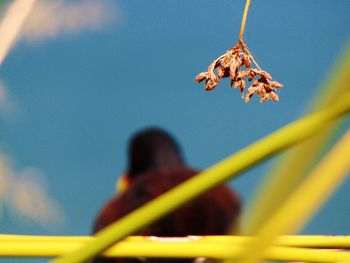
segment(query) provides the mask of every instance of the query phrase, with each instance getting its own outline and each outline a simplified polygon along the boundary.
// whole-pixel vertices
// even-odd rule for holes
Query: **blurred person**
[[[163,130],[156,128],[149,128],[136,133],[130,140],[128,152],[128,168],[126,174],[118,181],[122,192],[114,197],[106,203],[96,218],[93,231],[97,232],[141,206],[200,172],[186,165],[179,146],[172,136]],[[241,211],[241,202],[237,194],[228,187],[223,185],[211,190],[150,225],[133,234],[146,236],[169,237],[182,237],[190,235],[222,235],[230,233],[238,223],[239,216]],[[109,258],[99,257],[94,260],[95,263],[124,262],[122,263],[151,262],[161,263],[169,262],[180,263],[195,262],[194,259],[171,259]]]

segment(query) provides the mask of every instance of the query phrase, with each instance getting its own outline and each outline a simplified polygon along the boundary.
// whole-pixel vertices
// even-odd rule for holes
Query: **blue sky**
[[[115,182],[126,166],[126,143],[131,134],[141,128],[152,126],[163,127],[175,135],[182,146],[188,163],[192,166],[203,169],[297,118],[317,90],[349,39],[350,2],[346,0],[252,1],[248,17],[244,39],[260,66],[270,72],[274,78],[285,86],[279,93],[280,101],[260,104],[256,98],[247,105],[236,90],[230,89],[227,81],[223,81],[213,92],[205,92],[202,84],[196,84],[193,79],[200,72],[206,70],[210,62],[235,44],[238,36],[244,1],[228,0],[195,0],[189,1],[138,0],[134,1],[102,1],[103,16],[79,26],[55,31],[52,35],[39,32],[37,37],[31,37],[36,31],[26,31],[0,66],[0,78],[7,91],[12,110],[0,114],[0,149],[11,161],[12,168],[17,174],[34,168],[46,182],[47,190],[62,205],[66,215],[66,223],[59,228],[48,230],[32,222],[22,220],[7,207],[1,215],[0,233],[81,235],[89,234],[94,217],[101,206],[115,192]],[[304,231],[316,234],[348,234],[350,214],[347,201],[350,196],[345,189],[350,186],[348,181]],[[230,183],[244,199],[248,200],[268,166],[265,162]],[[73,1],[79,4],[85,1]],[[68,3],[59,1],[64,6]]]

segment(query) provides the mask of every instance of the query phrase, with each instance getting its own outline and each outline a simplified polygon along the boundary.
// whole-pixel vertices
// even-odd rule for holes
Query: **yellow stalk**
[[[226,242],[190,241],[185,242],[181,241],[168,242],[140,241],[135,242],[125,241],[120,242],[106,251],[103,255],[109,257],[139,257],[188,258],[203,257],[219,259],[237,259],[250,248],[238,245],[233,246],[231,242]],[[84,246],[84,242],[65,242],[59,241],[54,242],[38,241],[34,242],[22,241],[17,242],[1,242],[0,253],[1,257],[51,257],[63,255],[72,252]],[[282,247],[274,246],[266,250],[263,256],[265,260],[291,261],[328,262],[350,260],[350,253],[336,250],[320,250],[301,248]]]
[[[52,261],[56,263],[71,262],[83,262],[112,246],[113,244],[158,219],[210,189],[232,178],[253,165],[260,162],[268,157],[309,137],[325,127],[331,121],[342,116],[350,111],[350,92],[342,95],[340,99],[331,107],[294,122],[247,147],[237,153],[215,165],[143,206],[129,214],[123,218],[97,233],[94,241],[74,252]]]
[[[238,42],[239,42],[243,41],[243,37],[246,21],[248,13],[250,2],[250,0],[246,0],[246,2],[243,15],[242,18],[240,32]]]
[[[273,245],[278,246],[303,247],[308,248],[350,248],[350,236],[326,236],[291,235],[287,236],[279,236],[273,243]],[[86,244],[96,239],[92,236],[34,236],[26,235],[28,236],[14,235],[0,235],[0,243],[3,244],[6,242],[11,243],[33,243],[74,244]],[[190,236],[181,238],[181,242],[201,244],[199,243],[224,243],[233,246],[243,246],[250,245],[255,242],[256,238],[249,236],[235,236],[226,235],[222,236]],[[166,238],[166,239],[143,236],[129,236],[119,243],[117,244],[123,243],[128,244],[133,243],[144,244],[149,243],[155,246],[160,243],[165,242],[169,243],[180,242],[178,238]],[[135,255],[137,255],[139,251],[135,250]],[[41,250],[40,245],[37,249]],[[2,255],[0,247],[0,256]]]
[[[295,232],[299,230],[310,218],[336,189],[347,176],[350,169],[350,157],[349,153],[350,145],[350,129],[336,145],[316,167],[298,189],[287,200],[280,209],[277,210],[258,232],[256,242],[247,253],[242,262],[257,262],[263,257],[265,249],[267,249],[277,236],[286,233]]]
[[[244,217],[244,233],[250,235],[256,233],[266,219],[276,210],[278,206],[282,204],[290,193],[305,175],[307,171],[317,158],[319,154],[327,144],[342,122],[340,120],[319,131],[318,134],[309,140],[297,146],[290,150],[279,159],[268,173],[266,180],[261,184],[253,201],[249,206],[249,210]],[[341,94],[349,90],[350,76],[349,72],[350,64],[350,45],[348,45],[346,51],[341,60],[336,64],[340,65],[335,68],[322,89],[318,93],[309,109],[312,112],[332,105]]]

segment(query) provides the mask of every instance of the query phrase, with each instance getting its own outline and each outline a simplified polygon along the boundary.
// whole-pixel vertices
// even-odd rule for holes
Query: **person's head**
[[[131,177],[129,183],[125,189],[108,202],[98,215],[94,225],[94,233],[99,231],[168,191],[197,175],[198,171],[185,165],[180,149],[174,138],[163,130],[155,128],[141,130],[131,138],[128,151],[128,169],[125,178]],[[230,188],[221,185],[205,193],[153,223],[140,229],[135,235],[166,237],[182,237],[190,235],[222,235],[230,232],[232,226],[237,224],[241,209],[241,202],[238,196]],[[133,258],[121,258],[111,259],[99,257],[95,259],[94,263],[170,263],[194,263],[194,259],[163,259],[149,258],[145,259]]]
[[[184,163],[180,148],[174,138],[169,134],[163,130],[158,128],[148,128],[137,133],[132,137],[129,143],[128,156],[128,167],[127,172],[129,177],[133,178],[140,174],[151,170],[174,166],[178,166]]]

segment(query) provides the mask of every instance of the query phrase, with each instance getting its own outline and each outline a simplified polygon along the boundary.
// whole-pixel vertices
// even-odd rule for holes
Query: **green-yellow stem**
[[[152,244],[156,250],[157,245],[164,242],[172,244],[181,242],[186,244],[191,243],[199,244],[206,243],[222,243],[234,246],[248,246],[256,242],[257,237],[249,236],[220,235],[218,236],[189,236],[181,238],[157,238],[150,236],[129,236],[122,241],[118,242],[127,245],[136,243],[142,246],[145,244]],[[32,248],[27,250],[29,254],[26,256],[30,256],[36,253],[39,257],[44,255],[39,253],[44,251],[40,245],[41,244],[64,244],[68,245],[73,244],[86,244],[95,240],[96,238],[92,236],[48,236],[26,235],[14,235],[0,234],[0,243],[2,244],[7,243],[15,245],[20,243],[24,246],[26,245]],[[277,237],[272,244],[274,246],[284,246],[295,247],[333,249],[350,248],[350,236],[342,236],[300,235],[287,235]],[[18,251],[11,255],[15,257],[21,255],[26,255],[24,252]],[[4,256],[5,251],[0,245],[0,256]],[[134,249],[134,255],[138,256],[138,249]],[[59,253],[57,249],[57,251],[57,256]]]
[[[203,241],[179,241],[167,242],[143,241],[122,241],[104,252],[103,255],[109,257],[142,257],[165,258],[190,258],[203,257],[219,259],[238,259],[249,247],[223,240]],[[1,257],[51,257],[66,254],[78,249],[85,245],[83,242],[64,242],[60,241],[56,242],[39,241],[33,242],[22,242],[9,242],[1,243],[0,250]],[[350,253],[336,250],[324,250],[305,248],[271,246],[263,255],[264,259],[278,261],[296,261],[322,263],[350,260]]]
[[[266,222],[261,227],[257,233],[257,238],[255,243],[247,252],[246,256],[242,259],[241,263],[252,263],[259,262],[264,256],[265,252],[278,236],[287,233],[294,233],[301,229],[304,225],[318,210],[322,205],[341,184],[347,177],[350,167],[350,158],[348,151],[350,148],[350,128],[347,133],[339,141],[326,156],[310,173],[310,174],[285,202],[281,206],[278,210],[274,212]]]

